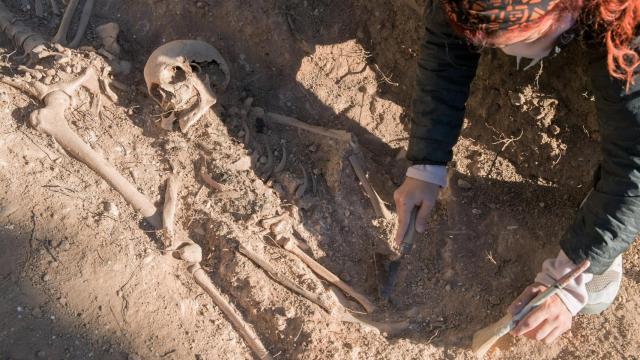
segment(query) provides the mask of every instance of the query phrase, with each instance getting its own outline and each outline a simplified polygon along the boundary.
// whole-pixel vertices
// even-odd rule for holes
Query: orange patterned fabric
[[[444,7],[452,21],[459,26],[465,29],[477,31],[491,32],[501,30],[511,30],[520,28],[541,18],[561,0],[442,0]]]

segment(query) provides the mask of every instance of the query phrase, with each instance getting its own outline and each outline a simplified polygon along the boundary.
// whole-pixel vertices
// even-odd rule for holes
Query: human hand
[[[564,333],[570,329],[572,325],[572,314],[557,295],[553,295],[543,303],[532,310],[528,315],[518,322],[516,326],[510,333],[515,336],[523,336],[549,344],[553,342]],[[508,310],[512,315],[516,314],[534,298],[548,288],[544,285],[537,283],[526,288],[523,292],[510,306]]]
[[[407,177],[402,185],[395,191],[394,196],[398,217],[398,229],[395,238],[396,244],[400,245],[408,229],[412,211],[414,207],[420,207],[417,214],[415,228],[419,233],[423,233],[426,229],[426,225],[429,214],[435,204],[440,188],[438,185],[409,177]]]

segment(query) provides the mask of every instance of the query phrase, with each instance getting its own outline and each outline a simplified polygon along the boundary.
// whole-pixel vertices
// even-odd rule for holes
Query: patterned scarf
[[[561,0],[442,0],[444,7],[452,21],[464,29],[477,31],[492,32],[500,30],[511,30],[520,28],[541,18]]]

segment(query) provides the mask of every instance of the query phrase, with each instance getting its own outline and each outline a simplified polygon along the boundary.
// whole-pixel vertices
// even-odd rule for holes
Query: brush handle
[[[579,275],[586,271],[590,265],[590,261],[585,260],[578,266],[558,280],[553,285],[537,296],[515,315],[513,316],[511,321],[500,330],[501,336],[511,331],[515,326],[517,322],[521,320],[534,309],[546,301],[547,299],[556,294],[570,282],[574,280]]]

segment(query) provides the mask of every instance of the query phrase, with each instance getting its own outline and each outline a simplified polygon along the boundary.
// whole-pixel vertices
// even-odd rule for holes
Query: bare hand
[[[526,317],[522,319],[512,331],[511,334],[515,336],[522,336],[549,344],[553,342],[564,333],[570,329],[572,325],[572,314],[557,295],[553,295],[543,303],[530,312]],[[547,287],[537,283],[528,287],[524,291],[509,307],[509,312],[514,315],[535,297],[539,294],[547,289]]]
[[[395,239],[396,243],[400,245],[408,229],[411,213],[414,207],[419,207],[416,219],[416,231],[422,233],[426,231],[426,227],[428,216],[435,204],[440,188],[438,185],[407,177],[402,185],[395,191],[394,195],[398,216],[398,228]]]

